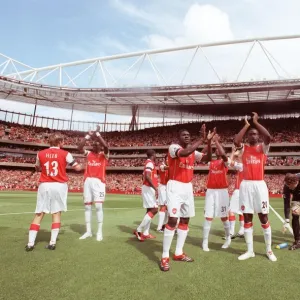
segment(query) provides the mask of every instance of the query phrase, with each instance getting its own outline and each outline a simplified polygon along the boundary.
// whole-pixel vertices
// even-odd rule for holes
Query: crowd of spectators
[[[17,190],[36,189],[38,186],[39,173],[31,171],[16,170],[0,169],[0,190]],[[107,191],[134,192],[138,192],[141,190],[142,182],[142,173],[109,173],[107,176]],[[274,194],[281,193],[284,175],[282,174],[274,174],[272,175],[266,174],[266,181],[270,192]],[[194,193],[201,193],[205,192],[206,186],[207,174],[200,174],[196,173],[194,177],[193,183],[194,185]],[[81,174],[69,173],[69,188],[72,190],[80,190],[83,186],[83,175]],[[234,190],[235,174],[230,174],[228,178],[230,185],[229,189],[231,193]]]
[[[178,129],[185,128],[191,132],[193,138],[197,138],[202,123],[188,123],[165,127],[158,127],[141,130],[133,132],[106,132],[105,137],[111,147],[123,147],[168,145],[175,141]],[[85,132],[67,131],[68,130],[59,131],[46,128],[36,127],[31,127],[27,125],[21,125],[13,123],[2,122],[0,125],[0,138],[17,141],[43,143],[47,143],[48,137],[52,132],[57,132],[64,136],[64,141],[65,145],[76,145],[84,136]],[[262,122],[270,131],[273,137],[272,142],[278,143],[287,142],[291,143],[300,142],[300,126],[298,118],[289,118],[287,119],[270,119],[262,120]],[[232,143],[233,137],[243,125],[243,121],[228,120],[226,121],[221,121],[207,122],[207,128],[212,129],[216,126],[223,143]]]
[[[146,156],[142,158],[110,158],[107,166],[116,167],[128,168],[131,167],[141,167],[145,165]],[[300,157],[283,157],[268,157],[266,164],[268,166],[300,166]],[[0,162],[24,163],[29,163],[34,164],[36,159],[36,155],[12,155],[8,154],[0,153]],[[84,165],[86,164],[86,158],[82,157],[76,157],[76,160],[80,163]],[[157,158],[156,162],[158,166],[162,161],[162,158]],[[196,166],[204,166],[205,164],[201,162],[196,162]]]

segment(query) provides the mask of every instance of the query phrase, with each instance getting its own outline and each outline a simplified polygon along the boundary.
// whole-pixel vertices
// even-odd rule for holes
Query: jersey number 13
[[[51,164],[48,160],[44,165],[46,169],[46,173],[48,177],[49,176],[54,177],[58,175],[58,162],[56,161],[52,161]]]

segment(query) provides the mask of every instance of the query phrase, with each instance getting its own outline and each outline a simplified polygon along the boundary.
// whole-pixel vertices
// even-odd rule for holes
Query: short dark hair
[[[151,149],[150,149],[148,150],[147,150],[146,154],[148,158],[149,158],[155,155],[156,154],[155,150]]]
[[[185,131],[189,133],[190,132],[186,129],[180,129],[178,132],[179,137],[183,131],[184,132]]]
[[[288,173],[287,173],[285,177],[284,182],[289,185],[290,184],[295,184],[299,182],[299,179],[296,174]]]

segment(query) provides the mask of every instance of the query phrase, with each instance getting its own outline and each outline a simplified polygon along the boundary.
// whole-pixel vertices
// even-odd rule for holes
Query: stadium
[[[299,43],[300,35],[295,35],[199,44],[107,56],[36,68],[0,53],[0,99],[34,105],[32,114],[0,108],[0,224],[2,245],[1,250],[1,299],[94,299],[101,297],[105,299],[168,299],[166,297],[195,299],[204,296],[208,299],[240,299],[246,297],[272,299],[286,298],[295,299],[297,292],[294,277],[299,270],[297,251],[275,250],[275,246],[284,242],[293,244],[293,236],[289,233],[282,233],[284,215],[282,192],[285,173],[298,173],[300,162],[300,133],[299,127],[300,105],[300,79],[287,73],[270,50],[272,43],[289,41]],[[196,261],[192,264],[172,262],[172,270],[166,274],[159,271],[159,261],[161,257],[163,234],[156,232],[157,218],[152,221],[151,231],[155,232],[156,238],[140,243],[132,234],[144,213],[141,197],[142,178],[147,150],[152,149],[157,152],[157,164],[167,154],[169,146],[176,140],[178,131],[183,128],[190,132],[193,140],[197,140],[202,123],[211,130],[216,127],[227,154],[231,151],[234,138],[244,124],[244,115],[251,116],[252,112],[258,112],[261,122],[272,134],[272,142],[265,168],[265,180],[269,189],[270,203],[276,212],[271,211],[269,217],[273,232],[272,248],[278,259],[275,265],[266,259],[264,241],[258,217],[254,218],[254,244],[257,258],[242,262],[236,259],[246,248],[244,239],[233,240],[229,249],[221,249],[223,230],[221,221],[215,219],[210,235],[210,254],[201,250],[204,201],[209,166],[201,162],[195,164],[193,181],[196,215],[191,221],[185,249]],[[109,144],[110,157],[107,169],[106,198],[104,205],[103,240],[99,243],[94,239],[78,240],[85,231],[83,197],[83,171],[76,173],[71,167],[67,170],[69,179],[68,212],[64,214],[56,252],[43,249],[50,238],[51,219],[46,216],[37,237],[35,250],[29,253],[23,251],[28,237],[28,227],[32,219],[40,173],[35,171],[36,153],[49,147],[49,136],[54,133],[64,137],[64,150],[69,151],[79,163],[85,165],[86,158],[78,151],[78,143],[99,124],[102,136]],[[248,49],[243,56],[232,80],[224,80],[213,62],[206,53],[226,50],[224,61],[237,55],[234,46]],[[256,80],[244,74],[256,46],[261,49],[264,60],[256,59],[270,70],[266,77]],[[69,110],[70,115],[63,118],[37,115],[36,111],[39,106]],[[98,121],[73,119],[73,111],[102,114]],[[130,116],[130,121],[107,121],[108,115]],[[236,173],[229,169],[229,193],[233,192]],[[207,66],[198,71],[197,64],[200,55]],[[191,82],[197,72],[201,73],[197,82]],[[165,74],[166,66],[170,69],[168,79]],[[204,144],[198,148],[203,151]]]

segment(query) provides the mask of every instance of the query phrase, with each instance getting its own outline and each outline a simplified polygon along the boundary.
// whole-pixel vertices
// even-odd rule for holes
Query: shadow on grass
[[[43,230],[39,230],[39,232],[38,232],[35,244],[37,244],[43,242],[47,242],[49,243],[51,236],[51,231],[45,230],[41,229]],[[64,234],[65,232],[65,230],[60,230],[57,240],[58,242],[60,237],[60,236]]]
[[[161,241],[158,241],[154,239],[148,240],[143,241],[145,242],[140,242],[133,234],[134,229],[130,227],[122,225],[119,225],[118,227],[120,231],[124,233],[128,233],[128,240],[125,242],[139,251],[150,260],[158,264],[159,264],[159,259],[155,254],[155,252],[161,252],[162,250],[162,245]]]
[[[85,233],[86,231],[86,226],[81,224],[72,224],[71,223],[70,228],[72,231],[81,235]]]

